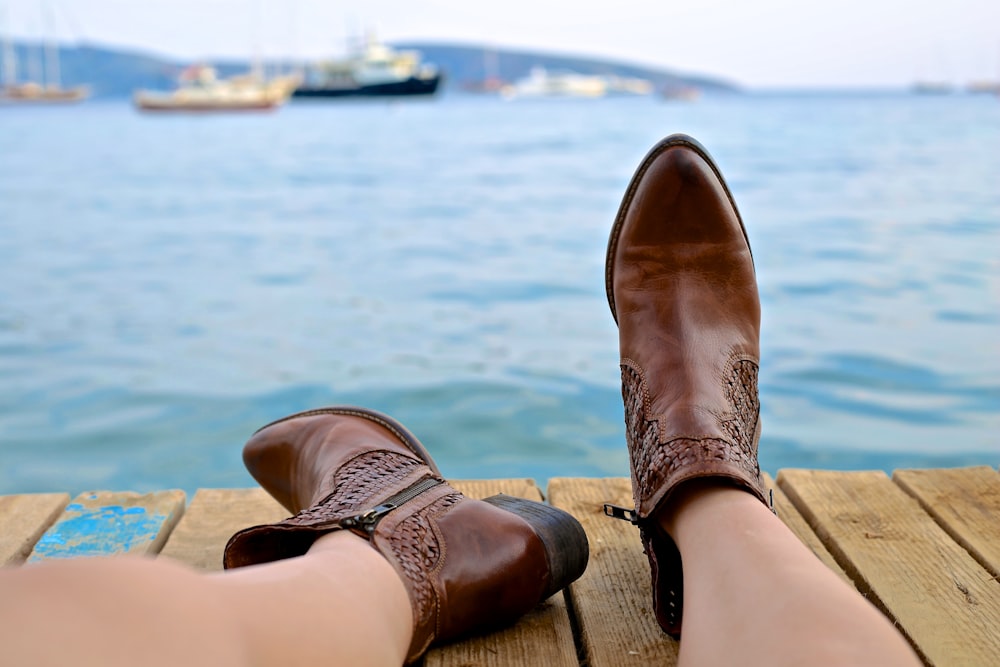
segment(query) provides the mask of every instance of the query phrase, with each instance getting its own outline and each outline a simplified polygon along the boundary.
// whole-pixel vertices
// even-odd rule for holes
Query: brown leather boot
[[[232,568],[303,555],[318,537],[336,530],[349,530],[366,539],[394,567],[407,589],[413,610],[414,631],[407,662],[418,659],[432,642],[449,640],[476,631],[509,623],[583,574],[588,558],[588,542],[581,526],[571,515],[546,504],[500,495],[482,501],[466,498],[441,478],[439,471],[419,441],[395,420],[371,410],[349,407],[332,407],[297,414],[268,425],[254,435],[243,450],[247,467],[264,488],[296,515],[277,524],[248,528],[234,535],[225,548],[224,566]]]
[[[606,262],[606,286],[610,307],[619,327],[623,395],[635,513],[607,506],[604,511],[637,522],[651,567],[655,613],[662,628],[675,636],[680,634],[682,603],[681,557],[673,541],[657,523],[678,486],[692,479],[709,478],[744,489],[768,504],[758,465],[759,403],[757,390],[760,308],[751,251],[736,205],[715,164],[702,146],[686,135],[672,135],[654,146],[639,167],[628,188],[611,232]]]

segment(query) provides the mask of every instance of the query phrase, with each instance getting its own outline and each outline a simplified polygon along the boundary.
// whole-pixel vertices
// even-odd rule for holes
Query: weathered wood
[[[627,522],[611,519],[604,515],[603,504],[609,503],[632,507],[631,485],[627,478],[585,479],[554,478],[549,482],[549,499],[552,504],[568,511],[579,519],[587,533],[590,545],[590,561],[586,573],[569,588],[569,598],[576,617],[585,663],[591,667],[617,667],[621,665],[675,665],[677,658],[678,644],[661,630],[653,614],[649,564],[643,552],[637,529]]]
[[[792,503],[769,475],[764,474],[765,486],[773,493],[774,508],[777,515],[789,528],[822,562],[847,583],[853,587],[854,583],[839,565]]]
[[[277,522],[289,516],[290,512],[284,508],[261,488],[243,489],[198,489],[183,518],[174,530],[160,555],[175,559],[197,568],[205,570],[221,570],[224,547],[231,536],[239,530],[251,526]]]
[[[936,665],[992,665],[1000,653],[1000,585],[911,498],[881,472],[846,473],[829,471],[784,470],[779,473],[778,483],[862,592],[892,618],[926,661]]]
[[[424,658],[424,667],[532,667],[539,665],[558,667],[574,667],[578,664],[570,619],[563,595],[557,594],[525,616],[513,626],[497,632],[433,649]],[[499,493],[536,500],[542,499],[542,493],[532,479],[514,480],[478,480],[453,482],[454,487],[471,498],[483,498]]]
[[[918,501],[946,532],[961,545],[996,578],[1000,578],[1000,474],[990,466],[980,466],[967,468],[923,470],[897,470],[893,476],[894,481]]]
[[[542,491],[532,479],[522,478],[518,479],[480,480],[467,480],[449,481],[456,489],[471,498],[480,499],[502,493],[507,495],[535,500],[542,500],[543,496]]]
[[[775,507],[779,516],[826,565],[855,585],[894,620],[929,664],[992,664],[1000,653],[1000,520],[1000,474],[991,467],[948,470],[897,471],[893,480],[882,474],[782,470],[775,488]],[[677,644],[660,630],[653,616],[648,566],[635,527],[603,516],[603,503],[632,505],[628,478],[606,479],[553,479],[549,489],[550,502],[578,516],[587,531],[591,548],[590,568],[565,596],[556,595],[509,629],[430,651],[424,663],[432,667],[534,665],[571,667],[581,660],[590,667],[626,664],[676,664]],[[282,519],[289,514],[260,489],[211,489],[198,491],[177,527],[185,499],[179,491],[156,494],[84,494],[67,506],[68,494],[0,496],[0,564],[19,564],[34,542],[33,560],[101,553],[155,553],[169,533],[161,553],[202,569],[218,570],[225,541],[240,528]],[[470,497],[483,497],[500,492],[538,500],[542,494],[532,480],[479,480],[454,483]]]
[[[65,508],[70,498],[68,493],[52,493],[50,494],[31,494],[0,496],[0,566],[22,564],[40,537]]]
[[[48,528],[35,545],[27,562],[86,556],[102,556],[126,554],[147,555],[158,553],[184,511],[185,497],[183,490],[170,490],[144,494],[101,491],[80,494],[67,505],[55,523]]]

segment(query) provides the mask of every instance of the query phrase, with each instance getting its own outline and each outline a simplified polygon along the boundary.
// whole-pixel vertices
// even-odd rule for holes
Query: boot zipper
[[[369,535],[373,534],[377,524],[386,514],[428,490],[443,483],[443,481],[432,477],[428,477],[421,480],[387,499],[377,506],[350,517],[341,520],[340,527],[348,529],[362,529]]]
[[[634,525],[638,524],[639,518],[638,514],[634,509],[626,508],[605,502],[604,507],[604,512],[606,516],[617,519],[625,520]]]

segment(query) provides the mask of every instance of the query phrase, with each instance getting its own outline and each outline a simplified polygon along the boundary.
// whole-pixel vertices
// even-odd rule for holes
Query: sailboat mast
[[[53,33],[53,12],[50,4],[43,2],[42,4],[44,28],[43,33],[46,37],[45,52],[45,82],[47,87],[52,88],[58,88],[60,85],[60,68],[58,48]]]
[[[261,56],[261,26],[263,22],[263,6],[260,0],[255,3],[255,9],[252,30],[252,41],[251,68],[252,75],[258,82],[262,81],[266,78],[266,74]]]
[[[3,6],[3,12],[0,16],[1,21],[0,24],[0,39],[2,39],[3,53],[3,82],[6,87],[13,87],[17,82],[17,62],[16,58],[15,47],[8,31],[8,27],[7,23],[8,17],[6,6]]]

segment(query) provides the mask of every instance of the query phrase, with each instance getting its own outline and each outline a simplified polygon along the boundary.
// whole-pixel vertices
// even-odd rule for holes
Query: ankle
[[[748,503],[759,506],[760,502],[753,494],[724,480],[713,478],[702,478],[684,482],[672,493],[665,507],[659,512],[658,523],[661,528],[676,541],[686,528],[696,528],[712,517],[718,510],[729,511],[738,511],[739,506]]]

